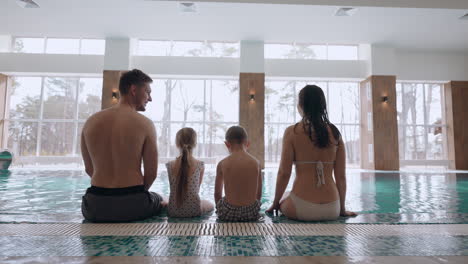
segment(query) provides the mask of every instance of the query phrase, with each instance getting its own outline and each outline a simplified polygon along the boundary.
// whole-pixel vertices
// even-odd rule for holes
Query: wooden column
[[[103,73],[103,78],[102,101],[101,110],[111,107],[117,103],[118,103],[118,99],[116,98],[112,98],[112,94],[114,91],[117,95],[118,98],[119,96],[119,82],[121,75],[124,71],[108,70],[104,70]]]
[[[7,106],[8,94],[7,86],[8,82],[8,76],[1,74],[0,75],[0,147],[5,148],[7,147],[6,136],[8,133],[8,125],[6,121],[5,120],[7,117],[7,110],[8,104]]]
[[[468,112],[468,105],[466,101],[468,98],[468,81],[452,81],[444,86],[447,129],[446,129],[448,141],[448,154],[450,162],[449,167],[450,169],[463,170],[468,170],[468,118],[467,120]]]
[[[264,168],[265,159],[264,158],[265,153],[264,140],[264,121],[265,79],[265,73],[240,73],[239,81],[240,85],[239,123],[243,127],[245,128],[249,136],[250,144],[249,152],[260,161],[262,168]],[[254,100],[251,100],[251,95],[254,95]]]
[[[363,168],[379,170],[399,170],[399,157],[398,134],[397,114],[396,105],[396,76],[378,76],[374,75],[361,83],[361,119],[364,125],[364,132],[361,132],[361,148],[363,155],[368,160],[363,162]],[[370,159],[367,155],[373,155]]]

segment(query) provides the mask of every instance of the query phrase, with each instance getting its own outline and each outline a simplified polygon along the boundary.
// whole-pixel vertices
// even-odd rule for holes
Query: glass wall
[[[443,85],[435,83],[409,83],[403,82],[397,84],[397,101],[400,159],[401,165],[446,166],[448,165],[446,125],[444,109],[443,94]]]
[[[359,83],[355,82],[310,81],[302,81],[290,80],[286,81],[274,80],[267,80],[265,86],[265,159],[269,166],[275,166],[279,163],[281,154],[283,133],[287,127],[300,121],[301,118],[297,111],[297,97],[300,90],[307,84],[315,84],[322,88],[325,94],[327,101],[327,105],[330,121],[337,126],[341,133],[345,142],[347,153],[347,164],[358,167],[360,160],[360,144],[359,140],[360,134]]]
[[[71,54],[94,55],[104,55],[105,51],[105,40],[101,39],[91,39],[61,38],[43,38],[21,37],[16,37],[13,39],[12,52],[19,53],[35,53],[58,54]]]
[[[194,57],[227,57],[238,58],[240,55],[240,46],[238,42],[226,42],[204,41],[172,41],[150,40],[138,40],[134,53],[135,55],[144,56],[171,56]]]
[[[158,135],[158,147],[161,163],[180,154],[175,145],[175,136],[178,130],[184,127],[193,127],[197,133],[198,144],[194,154],[209,164],[214,164],[227,155],[227,151],[224,142],[224,136],[226,131],[230,126],[239,124],[239,89],[237,80],[229,79],[160,79],[154,78],[152,85],[152,97],[153,101],[148,104],[146,111],[141,113],[154,121]]]
[[[34,157],[61,157],[65,156],[72,157],[80,155],[80,149],[79,142],[82,125],[90,115],[100,110],[101,104],[102,78],[44,76],[40,77],[30,76],[16,76],[9,79],[9,102],[7,123],[8,131],[7,148],[13,152],[16,157],[30,157],[26,160],[34,162]],[[50,159],[51,163],[61,163],[57,160]]]
[[[264,54],[266,59],[304,59],[327,60],[358,60],[358,52],[359,50],[357,45],[321,45],[313,44],[295,43],[290,44],[265,44],[264,49]]]

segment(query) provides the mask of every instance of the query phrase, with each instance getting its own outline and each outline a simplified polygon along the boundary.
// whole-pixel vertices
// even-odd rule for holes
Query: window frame
[[[80,84],[81,79],[91,79],[91,78],[103,80],[103,76],[89,75],[72,76],[68,75],[28,75],[22,74],[11,76],[12,77],[37,77],[41,78],[40,106],[38,118],[29,118],[25,119],[17,118],[10,118],[10,95],[9,91],[10,87],[10,82],[7,86],[7,101],[8,103],[5,108],[5,123],[15,122],[19,123],[26,122],[36,123],[38,127],[36,138],[36,152],[34,156],[19,156],[22,157],[62,157],[60,156],[46,156],[41,154],[42,126],[47,123],[68,123],[73,125],[74,133],[72,140],[72,151],[69,155],[75,157],[80,156],[79,151],[77,148],[79,131],[78,130],[80,123],[84,123],[87,119],[79,119],[79,106]],[[73,119],[52,119],[54,118],[46,119],[44,117],[44,105],[45,81],[48,78],[65,78],[76,79],[76,85],[75,90],[76,96],[74,102],[74,115]],[[8,148],[8,135],[9,137],[8,124],[4,128],[4,135],[3,148]]]
[[[330,106],[329,101],[329,97],[330,83],[351,83],[356,84],[358,93],[359,108],[361,103],[360,100],[360,85],[358,80],[351,80],[317,79],[309,78],[311,79],[299,78],[281,78],[270,76],[265,79],[265,87],[268,82],[287,82],[291,81],[298,82],[305,82],[310,84],[317,83],[326,83],[326,87],[322,87],[327,89],[324,91],[327,103],[327,111]],[[294,91],[294,115],[293,113],[294,119],[290,122],[266,122],[266,103],[267,97],[265,94],[265,119],[264,123],[265,127],[273,125],[278,127],[283,126],[288,126],[293,125],[301,121],[296,119],[297,117],[297,91]],[[362,128],[362,123],[359,117],[359,123],[349,123],[345,122],[341,123],[333,123],[341,132],[347,127],[353,128],[357,128],[358,132],[357,136],[360,142],[360,132]],[[268,160],[267,155],[267,135],[265,132],[265,163],[275,163],[276,159],[279,166],[279,162],[281,153],[280,152],[278,157],[273,157],[272,161]],[[352,163],[348,163],[346,164],[355,167],[360,167],[360,146],[358,146],[356,155],[358,156],[356,161]],[[284,131],[282,131],[280,139],[282,136]],[[279,141],[278,144],[282,144]]]
[[[105,44],[106,40],[105,39],[95,38],[84,38],[62,37],[52,37],[48,36],[44,37],[24,36],[13,36],[11,39],[11,48],[10,52],[22,54],[38,54],[59,55],[70,55],[99,56],[104,56],[105,54]],[[50,39],[54,39],[65,40],[70,39],[74,40],[78,40],[79,45],[78,46],[78,53],[50,53],[46,52],[47,50],[48,40]],[[22,39],[20,38],[43,39],[44,41],[44,45],[41,52],[37,53],[25,52],[13,52],[15,45],[16,39]],[[101,54],[84,54],[82,50],[82,41],[84,40],[100,40],[104,41],[104,52]]]
[[[205,58],[231,58],[236,59],[240,58],[240,42],[238,41],[228,41],[206,40],[176,40],[148,39],[144,38],[142,39],[136,39],[136,44],[134,48],[133,47],[132,55],[134,56],[151,57],[184,57]],[[191,56],[169,55],[154,55],[152,54],[148,55],[144,55],[140,54],[140,41],[157,42],[168,42],[172,44],[172,43],[183,42],[192,42],[209,43],[230,44],[238,44],[238,56],[229,57],[211,56]]]
[[[450,162],[448,152],[448,141],[447,132],[448,126],[446,118],[444,82],[418,81],[411,81],[397,80],[397,86],[401,85],[401,94],[397,96],[397,101],[401,99],[405,85],[422,85],[423,111],[423,124],[413,123],[415,124],[403,124],[401,120],[398,119],[398,128],[399,134],[398,134],[400,146],[399,145],[400,157],[400,167],[411,166],[442,166],[448,168]],[[409,128],[413,128],[415,132],[418,127],[422,127],[424,130],[424,139],[425,159],[408,159],[406,153],[407,139],[406,132],[404,132],[404,138],[400,131],[405,131]],[[441,124],[430,124],[427,115],[427,105],[426,90],[429,85],[436,85],[440,87],[441,119]],[[442,159],[428,159],[429,155],[428,150],[430,129],[440,128],[442,136]],[[401,109],[398,109],[398,102],[397,105],[397,110],[404,111],[407,107],[403,99],[401,102]]]
[[[337,61],[359,61],[360,59],[360,55],[359,44],[341,44],[319,43],[313,43],[291,42],[293,43],[278,42],[272,43],[274,42],[267,42],[263,45],[290,45],[295,49],[296,45],[318,46],[326,47],[325,48],[326,50],[325,59],[300,58],[299,58],[296,53],[294,58],[269,58],[264,55],[264,59],[267,60],[271,59],[276,60],[316,60]],[[329,59],[329,47],[331,47],[332,46],[343,46],[356,47],[356,59],[350,60],[337,60],[333,59],[333,60]]]

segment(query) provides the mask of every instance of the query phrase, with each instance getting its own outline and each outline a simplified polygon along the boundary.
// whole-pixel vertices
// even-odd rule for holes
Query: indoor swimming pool
[[[356,223],[374,223],[378,222],[399,223],[464,223],[468,222],[468,174],[454,173],[418,173],[414,172],[390,173],[360,172],[356,170],[347,173],[347,209],[360,213],[358,217],[339,220],[339,222]],[[0,222],[4,223],[15,222],[82,222],[81,209],[81,198],[90,184],[90,179],[82,170],[32,170],[19,169],[6,173],[0,173]],[[276,180],[276,170],[269,169],[264,172],[264,182],[262,200],[262,212],[270,206],[273,199]],[[200,192],[201,198],[213,201],[214,185],[214,171],[207,168]],[[169,197],[169,185],[167,177],[167,173],[164,169],[159,174],[155,182],[150,190]],[[209,214],[201,219],[180,219],[180,221],[198,221],[216,220]],[[286,221],[281,217],[265,216],[263,221]],[[164,221],[168,219],[163,215],[146,221]],[[288,188],[290,188],[294,178],[293,174]]]
[[[84,222],[81,213],[81,198],[90,183],[90,179],[82,170],[38,170],[16,169],[0,175],[0,234],[1,256],[427,256],[442,255],[447,256],[468,255],[468,231],[463,224],[468,224],[468,174],[456,173],[418,173],[414,172],[396,173],[384,173],[353,171],[347,173],[348,188],[347,208],[360,213],[357,217],[317,223],[307,223],[288,220],[281,216],[264,215],[264,210],[269,207],[273,198],[277,170],[265,170],[262,203],[263,218],[256,223],[232,224],[218,222],[214,213],[191,219],[168,219],[166,214],[136,223],[124,224],[92,224]],[[201,190],[201,198],[213,200],[214,171],[207,168]],[[158,176],[151,190],[165,195],[169,194],[167,175],[164,169]]]

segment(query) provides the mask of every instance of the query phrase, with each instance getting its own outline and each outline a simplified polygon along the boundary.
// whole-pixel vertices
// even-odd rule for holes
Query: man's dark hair
[[[133,69],[133,70],[123,73],[120,78],[119,86],[119,90],[121,95],[125,95],[128,94],[130,89],[131,85],[135,85],[140,86],[146,83],[152,83],[153,81],[149,76],[140,70],[136,69]]]
[[[239,126],[231,126],[227,131],[225,136],[225,140],[230,143],[233,144],[241,144],[245,142],[248,138],[248,137],[247,133],[243,127]]]

